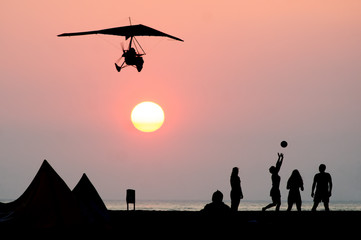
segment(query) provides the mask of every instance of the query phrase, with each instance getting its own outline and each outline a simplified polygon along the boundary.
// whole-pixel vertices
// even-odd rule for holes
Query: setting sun
[[[151,132],[155,131],[161,127],[164,121],[164,113],[161,107],[157,104],[153,102],[148,101],[140,103],[133,108],[131,115],[131,120],[136,129],[137,129],[143,132]]]

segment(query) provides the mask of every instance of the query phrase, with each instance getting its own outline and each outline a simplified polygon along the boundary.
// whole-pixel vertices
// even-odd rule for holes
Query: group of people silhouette
[[[231,208],[223,202],[223,194],[218,190],[212,194],[212,202],[206,205],[202,211],[220,213],[230,211],[237,212],[241,199],[243,199],[243,194],[241,186],[241,181],[239,175],[239,168],[233,167],[230,179],[231,190],[230,194],[231,202]],[[332,187],[332,179],[330,174],[326,172],[326,164],[319,164],[319,173],[315,174],[313,181],[311,193],[314,203],[311,210],[315,212],[319,204],[322,201],[324,205],[325,211],[329,211],[329,198],[331,197]],[[283,153],[278,153],[278,158],[275,166],[271,166],[269,169],[271,176],[272,186],[270,192],[272,202],[261,209],[264,211],[275,206],[275,211],[279,211],[281,204],[280,182],[281,178],[278,174],[281,168],[284,157]],[[296,168],[292,173],[287,182],[286,188],[289,190],[288,199],[288,206],[287,211],[290,211],[295,203],[298,211],[301,211],[302,201],[300,191],[304,190],[303,180],[299,171]]]

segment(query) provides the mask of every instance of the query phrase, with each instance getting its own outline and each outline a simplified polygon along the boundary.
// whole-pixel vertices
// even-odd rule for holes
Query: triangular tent
[[[81,225],[85,223],[85,220],[82,214],[78,203],[72,192],[60,176],[55,171],[45,159],[36,175],[26,190],[19,198],[12,202],[6,204],[2,204],[2,215],[5,216],[2,220],[12,220],[19,224],[29,227],[41,228],[65,226],[66,227]]]
[[[101,223],[109,221],[108,211],[103,201],[95,188],[85,173],[84,173],[79,181],[72,191],[76,197],[81,203],[83,213],[91,223]]]

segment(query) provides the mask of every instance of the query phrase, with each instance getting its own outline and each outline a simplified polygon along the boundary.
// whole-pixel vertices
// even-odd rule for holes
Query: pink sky
[[[299,169],[305,183],[304,200],[310,200],[312,179],[320,163],[325,163],[334,180],[333,200],[360,200],[361,164],[361,114],[359,105],[361,85],[361,1],[355,1],[248,1],[100,1],[73,1],[48,2],[1,2],[0,27],[0,199],[17,198],[25,189],[35,175],[43,159],[47,159],[72,190],[84,171],[104,199],[124,199],[126,188],[135,188],[139,199],[210,199],[211,194],[218,189],[229,199],[229,177],[234,166],[239,166],[245,200],[268,200],[271,181],[268,169],[277,160],[277,152],[283,151],[285,159],[280,173],[282,200],[287,200],[286,182],[293,169]],[[64,32],[82,31],[127,25],[130,16],[134,25],[140,23],[186,40],[181,42],[160,38],[138,37],[146,52],[144,67],[141,73],[130,67],[119,73],[114,69],[114,63],[121,53],[120,43],[125,38],[108,36],[55,37]],[[161,129],[153,133],[141,133],[132,126],[129,115],[135,105],[145,100],[154,101],[164,108],[165,122]],[[289,141],[289,147],[282,149],[279,144],[283,140]]]

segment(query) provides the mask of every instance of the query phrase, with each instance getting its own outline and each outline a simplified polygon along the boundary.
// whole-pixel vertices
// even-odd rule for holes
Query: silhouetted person
[[[292,173],[290,177],[287,182],[287,187],[285,188],[289,189],[288,202],[288,206],[287,211],[289,211],[291,210],[294,203],[295,203],[298,211],[301,211],[302,200],[301,199],[300,188],[303,192],[304,188],[303,183],[303,180],[298,170],[296,168]]]
[[[136,67],[139,73],[142,70],[144,62],[143,58],[141,56],[144,54],[138,54],[134,48],[130,48],[129,50],[125,50],[122,56],[125,60],[125,62],[127,65],[131,65],[136,66]],[[116,62],[115,65],[115,66],[118,72],[122,69],[123,63],[120,67]]]
[[[281,196],[279,187],[280,185],[280,181],[281,179],[278,173],[281,167],[283,160],[283,155],[282,153],[278,153],[278,159],[276,163],[276,166],[272,166],[269,168],[269,172],[273,175],[271,177],[272,183],[272,187],[270,193],[270,195],[272,199],[272,203],[268,204],[267,206],[262,208],[262,211],[264,211],[269,208],[276,206],[276,211],[280,211],[279,210],[281,203]]]
[[[218,190],[212,194],[212,202],[208,204],[206,204],[204,208],[202,210],[203,212],[219,214],[226,213],[230,212],[230,207],[223,202],[223,193]]]
[[[319,173],[315,174],[312,186],[312,190],[311,195],[314,199],[314,204],[312,208],[312,211],[316,211],[316,209],[321,201],[324,203],[325,211],[329,211],[329,197],[331,196],[332,188],[332,181],[331,176],[329,173],[325,172],[326,168],[327,167],[323,164],[322,163],[319,167]]]
[[[241,181],[239,175],[238,177],[239,169],[236,167],[235,166],[232,170],[231,176],[230,178],[231,190],[230,194],[231,202],[231,210],[234,211],[238,211],[238,207],[241,199],[243,199],[243,195],[241,185]]]

